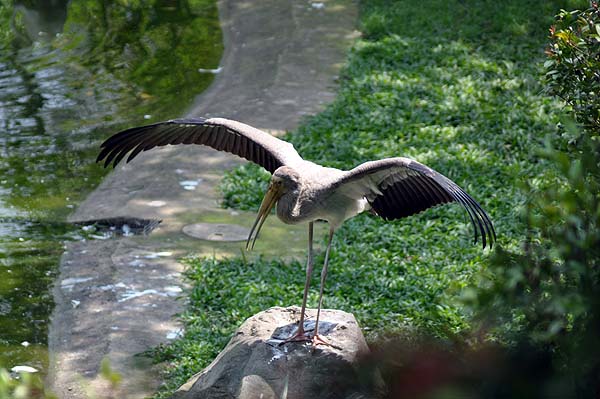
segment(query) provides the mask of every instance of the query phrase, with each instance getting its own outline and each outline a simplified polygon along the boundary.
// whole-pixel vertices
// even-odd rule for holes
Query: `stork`
[[[160,146],[182,144],[193,144],[209,146],[217,150],[231,153],[260,165],[272,174],[270,183],[246,242],[246,249],[253,248],[260,231],[272,208],[276,205],[277,216],[286,224],[308,223],[308,255],[302,305],[297,331],[285,341],[312,341],[313,345],[329,344],[318,335],[319,319],[330,254],[334,233],[344,221],[368,210],[388,221],[409,216],[441,204],[456,202],[464,207],[474,228],[474,242],[481,236],[483,248],[489,243],[490,249],[496,239],[496,234],[489,216],[474,199],[450,179],[417,161],[402,157],[389,158],[365,162],[348,171],[322,166],[302,158],[290,143],[272,136],[265,132],[237,121],[221,118],[188,118],[176,119],[128,129],[112,136],[103,143],[97,161],[104,161],[104,166],[116,165],[128,154],[127,163],[141,152]],[[321,274],[319,298],[314,331],[312,338],[304,329],[305,312],[313,266],[313,227],[316,220],[328,221],[329,231],[324,263]]]

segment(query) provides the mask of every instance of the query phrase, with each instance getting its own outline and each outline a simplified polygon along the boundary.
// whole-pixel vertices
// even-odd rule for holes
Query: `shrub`
[[[572,109],[576,120],[583,125],[587,133],[596,136],[600,135],[600,10],[597,2],[593,2],[590,8],[583,11],[577,10],[569,12],[562,10],[556,19],[556,24],[550,28],[551,36],[551,42],[546,52],[549,58],[544,65],[547,69],[546,80],[548,91],[564,100]]]

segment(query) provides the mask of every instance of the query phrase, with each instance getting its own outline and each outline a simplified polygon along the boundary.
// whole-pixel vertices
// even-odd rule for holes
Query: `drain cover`
[[[230,242],[235,241],[245,241],[247,238],[250,231],[248,228],[242,226],[231,224],[196,223],[184,226],[182,230],[184,233],[192,237],[204,240],[213,241],[226,241]]]

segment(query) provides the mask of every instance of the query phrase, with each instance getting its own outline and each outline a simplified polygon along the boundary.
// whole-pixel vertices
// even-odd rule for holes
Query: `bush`
[[[550,27],[551,37],[551,42],[546,52],[549,58],[545,63],[547,88],[550,93],[563,99],[572,109],[576,120],[583,125],[588,134],[596,136],[600,135],[600,10],[597,2],[593,2],[591,7],[584,11],[577,10],[569,12],[563,10],[558,14],[555,26]]]
[[[515,318],[532,339],[543,342],[553,342],[570,333],[585,331],[595,307],[600,304],[600,283],[598,266],[600,259],[600,171],[597,148],[589,143],[582,152],[575,155],[555,150],[548,146],[544,151],[544,156],[552,160],[559,174],[559,184],[542,192],[531,191],[525,217],[530,230],[522,251],[513,253],[501,250],[496,252],[484,279],[489,285],[482,299],[490,308],[502,305],[511,318]]]

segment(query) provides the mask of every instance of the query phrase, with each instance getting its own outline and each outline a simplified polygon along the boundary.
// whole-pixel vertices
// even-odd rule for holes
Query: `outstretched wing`
[[[146,151],[158,146],[181,144],[192,144],[205,145],[221,151],[225,151],[236,155],[258,164],[272,173],[279,167],[285,165],[291,165],[302,160],[292,144],[274,137],[267,133],[240,122],[221,118],[190,118],[186,119],[176,119],[144,126],[127,129],[108,138],[101,146],[102,150],[98,156],[97,163],[105,159],[105,168],[112,163],[114,167],[130,152],[126,162],[130,161],[142,151]]]
[[[379,215],[386,220],[393,220],[413,215],[435,206],[456,201],[465,208],[473,224],[476,242],[479,234],[481,235],[484,249],[487,241],[491,247],[496,239],[496,234],[492,223],[488,215],[478,203],[467,193],[450,179],[430,168],[411,159],[398,157],[366,162],[349,171],[336,183],[337,188],[356,198],[365,197],[373,209]]]

